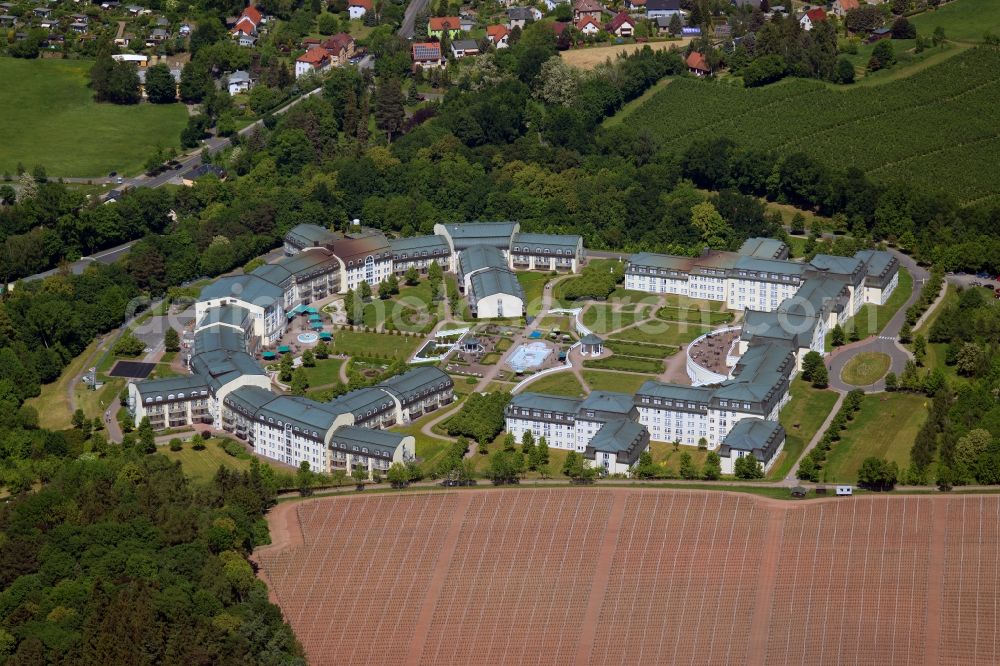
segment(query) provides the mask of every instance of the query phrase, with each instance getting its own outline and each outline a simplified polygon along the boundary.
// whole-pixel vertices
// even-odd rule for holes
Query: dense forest
[[[0,438],[7,454],[11,446],[21,446],[20,455],[51,459],[50,474],[42,487],[0,508],[0,660],[8,665],[66,664],[134,666],[144,664],[305,664],[300,647],[246,558],[252,547],[268,539],[263,513],[273,502],[274,484],[269,468],[253,462],[250,472],[242,474],[221,469],[210,484],[195,488],[183,475],[179,465],[163,457],[107,445],[99,433],[86,440],[80,430],[56,432],[5,427]]]

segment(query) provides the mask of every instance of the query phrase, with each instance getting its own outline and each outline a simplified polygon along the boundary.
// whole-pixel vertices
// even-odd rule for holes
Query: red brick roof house
[[[412,45],[412,58],[414,71],[418,66],[422,69],[428,69],[439,68],[444,65],[444,60],[439,42],[417,42]]]
[[[633,19],[625,12],[620,12],[614,17],[609,25],[609,31],[621,37],[625,38],[632,37],[634,33],[635,24]]]
[[[860,5],[859,0],[835,0],[833,4],[833,13],[839,17],[846,17],[847,13],[848,12],[853,9],[857,9]]]
[[[813,8],[805,13],[800,19],[800,24],[805,31],[809,31],[817,24],[827,20],[826,12],[821,8]]]
[[[700,78],[707,76],[712,74],[712,70],[707,61],[704,55],[696,51],[692,51],[686,61],[689,72]]]
[[[509,39],[510,31],[506,25],[500,24],[487,26],[486,33],[488,41],[493,44],[497,49],[509,47]]]
[[[589,36],[595,35],[599,33],[601,29],[601,26],[599,22],[591,16],[585,14],[576,24],[576,28],[583,34]]]
[[[574,7],[574,12],[573,17],[575,23],[579,23],[581,19],[587,16],[591,17],[596,21],[601,21],[604,8],[597,0],[576,0]]]

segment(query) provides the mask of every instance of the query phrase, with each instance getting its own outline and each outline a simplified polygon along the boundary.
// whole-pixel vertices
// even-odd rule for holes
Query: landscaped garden
[[[406,361],[412,355],[421,344],[422,338],[414,335],[397,335],[381,333],[343,330],[333,332],[333,341],[331,347],[333,353],[354,356],[388,358],[393,358]]]
[[[792,383],[790,389],[791,400],[781,409],[779,420],[786,432],[786,440],[784,448],[768,475],[768,479],[782,479],[789,473],[807,445],[815,435],[830,412],[837,399],[837,395],[833,390],[817,389],[798,377]]]
[[[613,334],[612,341],[619,340],[651,344],[678,346],[688,343],[713,329],[710,327],[680,322],[648,321]]]
[[[875,383],[887,373],[891,365],[891,357],[885,353],[877,352],[863,352],[857,354],[846,363],[841,374],[841,379],[846,383],[855,386],[867,386]]]

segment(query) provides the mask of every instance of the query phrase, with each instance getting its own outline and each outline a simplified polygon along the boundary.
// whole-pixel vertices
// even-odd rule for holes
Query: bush
[[[245,449],[235,441],[226,439],[221,441],[219,445],[227,454],[233,457],[240,457],[245,453]]]
[[[745,68],[743,74],[744,85],[748,88],[762,86],[783,79],[787,72],[787,67],[783,57],[776,55],[767,55],[758,58]]]
[[[182,441],[178,438],[172,438],[169,443],[169,447],[171,451],[177,452],[182,450],[183,446],[182,445]]]
[[[898,17],[893,23],[891,29],[893,39],[915,39],[917,36],[917,32],[916,28],[909,20],[904,17]]]

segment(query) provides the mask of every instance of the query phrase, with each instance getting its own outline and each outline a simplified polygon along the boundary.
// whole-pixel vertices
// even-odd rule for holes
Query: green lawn
[[[855,316],[848,320],[843,327],[845,335],[848,339],[852,330],[857,326],[859,340],[881,332],[911,294],[913,286],[912,276],[906,269],[901,267],[899,271],[899,283],[885,304],[880,306],[869,304],[864,304]],[[825,343],[827,352],[832,350],[832,334],[828,332]]]
[[[682,323],[671,323],[660,321],[652,321],[642,323],[614,334],[612,339],[644,343],[677,346],[689,343],[696,338],[710,331],[711,327]]]
[[[857,482],[857,472],[865,458],[874,456],[897,462],[902,471],[909,463],[911,449],[918,431],[927,416],[929,398],[919,395],[892,393],[867,395],[861,408],[842,435],[840,441],[834,443],[829,453],[824,472],[825,479],[831,482]]]
[[[655,345],[613,340],[605,343],[605,347],[616,354],[659,359],[663,359],[678,353],[678,348],[671,346]]]
[[[618,391],[632,394],[636,393],[641,385],[649,380],[656,379],[656,377],[633,374],[627,374],[608,371],[592,370],[587,369],[582,372],[584,379],[592,390]]]
[[[583,362],[585,368],[640,373],[658,374],[664,372],[663,361],[659,359],[613,355],[609,357],[592,360],[587,360]]]
[[[422,337],[382,334],[357,331],[340,330],[333,333],[333,342],[332,349],[334,353],[341,353],[351,356],[367,356],[390,357],[406,361],[416,350],[422,341]]]
[[[780,479],[786,476],[800,456],[805,447],[822,425],[836,401],[838,395],[833,391],[812,388],[810,384],[800,379],[795,379],[790,388],[791,399],[783,408],[778,418],[786,432],[786,442],[782,452],[768,475],[769,479]]]
[[[0,171],[13,174],[19,162],[29,169],[42,164],[50,176],[83,177],[104,177],[111,171],[138,173],[156,147],[179,148],[180,133],[187,123],[187,113],[183,104],[160,105],[144,104],[128,106],[94,103],[87,76],[93,61],[44,59],[28,60],[0,57],[0,79],[3,92],[0,96],[0,116],[8,129],[0,142]]]
[[[315,367],[305,367],[310,387],[316,387],[339,382],[340,380],[339,374],[340,369],[344,362],[342,359],[329,358],[327,359],[317,359]]]
[[[530,316],[536,316],[540,313],[544,286],[552,277],[547,273],[539,272],[526,271],[517,273],[517,278],[525,294],[526,313]]]
[[[590,304],[583,312],[581,317],[583,324],[594,332],[602,335],[611,331],[634,325],[638,321],[646,318],[644,314],[638,314],[633,311],[616,311],[610,304]]]
[[[994,0],[954,0],[933,11],[928,11],[910,18],[919,34],[931,36],[935,28],[940,26],[944,29],[946,38],[958,41],[981,41],[986,32],[997,34],[1000,30],[1000,4]]]
[[[690,455],[696,468],[700,470],[703,466],[708,454],[708,450],[701,450],[695,447],[681,445],[675,448],[672,444],[658,442],[650,443],[650,452],[654,462],[664,465],[675,477],[679,476],[681,455],[686,452]]]
[[[657,310],[656,316],[661,319],[672,321],[696,323],[708,325],[717,325],[730,322],[734,319],[733,313],[712,311],[705,301],[700,304],[686,307],[666,306]]]
[[[158,447],[157,451],[172,460],[180,462],[184,473],[198,483],[203,483],[211,481],[221,465],[239,471],[249,471],[252,454],[248,452],[246,457],[237,458],[227,454],[221,447],[218,439],[206,440],[206,448],[201,451],[195,451],[189,442],[184,442],[183,449],[177,452],[170,451],[168,446],[164,445]],[[269,465],[282,474],[292,474],[293,470],[289,467],[273,463],[264,458],[257,458],[263,463]]]
[[[841,373],[841,380],[854,386],[867,386],[873,384],[886,374],[891,365],[891,359],[887,354],[879,352],[864,352],[856,355],[845,365]]]
[[[573,397],[582,397],[584,394],[584,390],[580,383],[572,372],[568,371],[564,371],[550,374],[530,383],[526,386],[525,391],[530,392],[543,393]]]

